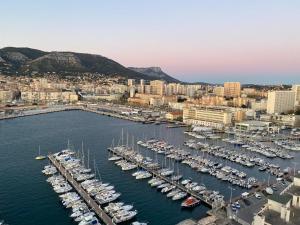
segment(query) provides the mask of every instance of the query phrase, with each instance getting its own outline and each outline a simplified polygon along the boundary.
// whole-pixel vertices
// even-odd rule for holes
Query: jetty
[[[101,206],[97,204],[95,200],[84,190],[81,186],[71,175],[54,157],[53,155],[48,155],[48,158],[50,161],[65,178],[73,187],[86,203],[96,214],[106,225],[116,225],[112,220],[101,207]]]
[[[108,148],[109,151],[118,156],[121,157],[129,162],[130,162],[137,165],[137,166],[150,173],[154,176],[159,178],[170,184],[174,185],[175,186],[179,189],[198,199],[203,203],[210,207],[210,208],[217,209],[221,208],[225,205],[217,205],[212,202],[207,200],[200,195],[193,191],[188,189],[184,186],[179,183],[180,182],[173,181],[169,178],[160,174],[157,170],[157,169],[150,168],[140,162],[138,162],[134,159],[119,152],[111,148]]]

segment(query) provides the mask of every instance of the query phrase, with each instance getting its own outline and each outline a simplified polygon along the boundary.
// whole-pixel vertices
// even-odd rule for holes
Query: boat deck
[[[53,156],[54,155],[49,155],[48,157],[51,162],[65,178],[74,188],[83,199],[86,203],[106,225],[116,225],[112,220],[105,212],[101,207],[101,206],[97,204],[95,200],[84,190],[81,186],[71,175]]]

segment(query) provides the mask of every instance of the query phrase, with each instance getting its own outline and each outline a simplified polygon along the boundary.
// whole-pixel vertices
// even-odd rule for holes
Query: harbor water
[[[112,139],[117,144],[122,142],[121,131],[124,130],[123,143],[127,143],[127,133],[129,134],[128,143],[142,139],[156,138],[161,137],[175,146],[182,147],[184,141],[190,138],[183,134],[184,128],[168,129],[165,125],[143,124],[80,111],[72,111],[68,112],[61,112],[0,121],[0,220],[4,219],[7,224],[14,225],[76,225],[69,216],[70,212],[62,206],[57,195],[46,181],[46,177],[40,171],[49,161],[38,161],[34,159],[38,153],[39,145],[42,154],[55,153],[67,147],[68,139],[74,151],[81,150],[82,142],[85,153],[89,152],[89,157],[85,157],[86,162],[93,168],[94,160],[100,172],[102,180],[115,186],[115,190],[122,193],[120,200],[133,205],[138,211],[137,220],[147,222],[152,225],[173,225],[187,218],[201,219],[209,208],[202,204],[194,209],[184,210],[180,207],[180,201],[172,201],[155,189],[150,187],[146,180],[137,180],[131,175],[133,171],[123,171],[112,162],[107,160],[109,154],[107,150],[112,144]],[[178,164],[179,172],[186,178],[191,178],[199,183],[205,184],[208,189],[219,191],[228,199],[230,194],[229,184],[208,175],[197,172],[185,165]],[[268,179],[268,174],[260,172],[255,168],[246,168],[228,161],[218,159],[211,156],[203,155],[245,172],[250,176],[254,176],[262,180]],[[163,163],[164,157],[144,148],[135,146],[136,149],[146,156],[153,158],[157,157],[159,162]],[[291,160],[276,159],[275,162],[283,166],[290,166],[292,161],[299,161],[300,155],[295,153],[295,158]],[[238,195],[245,190],[236,186],[233,195]],[[186,149],[194,154],[196,150]],[[220,144],[216,139],[216,144]]]

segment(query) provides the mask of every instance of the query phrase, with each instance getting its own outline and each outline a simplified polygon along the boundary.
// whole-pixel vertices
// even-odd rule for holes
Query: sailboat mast
[[[82,142],[82,150],[81,148],[82,154],[82,161],[84,167],[85,165],[85,163],[84,158],[85,160],[84,154],[83,141]]]
[[[88,158],[87,167],[89,170],[89,148],[88,151]]]
[[[123,147],[123,129],[122,127],[121,140],[121,144]]]

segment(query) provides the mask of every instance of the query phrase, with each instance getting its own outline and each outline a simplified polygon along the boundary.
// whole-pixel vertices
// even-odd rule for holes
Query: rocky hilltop
[[[160,79],[165,80],[169,82],[179,82],[178,80],[174,78],[162,71],[163,70],[159,67],[147,67],[143,68],[131,67],[127,67],[130,69],[143,74],[149,76],[150,76],[156,79]]]

